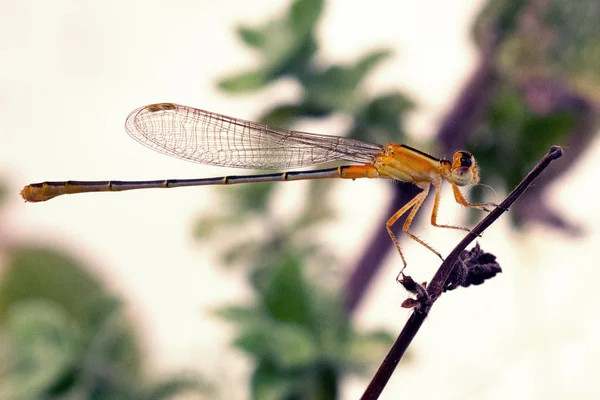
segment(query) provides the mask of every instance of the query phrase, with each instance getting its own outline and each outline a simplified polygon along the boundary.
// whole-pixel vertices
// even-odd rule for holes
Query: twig
[[[548,167],[552,161],[561,157],[563,153],[562,148],[558,146],[552,146],[547,153],[531,171],[496,209],[489,214],[470,232],[463,239],[452,251],[437,271],[427,288],[428,295],[422,299],[423,303],[415,309],[363,394],[362,399],[377,399],[383,390],[400,360],[421,326],[433,304],[441,294],[445,284],[461,254],[471,242],[479,236],[508,209],[525,191],[544,169]]]

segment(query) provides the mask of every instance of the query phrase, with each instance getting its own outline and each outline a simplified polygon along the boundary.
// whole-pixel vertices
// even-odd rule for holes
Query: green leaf
[[[305,102],[309,108],[313,109],[322,110],[322,114],[329,114],[335,112],[342,112],[352,114],[362,107],[363,99],[362,94],[355,85],[351,85],[350,71],[338,66],[330,68],[320,75],[307,82],[306,93],[307,98]]]
[[[214,216],[210,215],[208,216],[204,216],[198,219],[194,225],[194,235],[196,238],[203,239],[210,238],[214,234],[217,229],[227,225],[237,219],[233,216]]]
[[[276,106],[265,112],[260,118],[260,122],[271,126],[283,128],[289,127],[293,122],[299,118],[303,117],[301,107],[297,105],[291,104],[285,104]]]
[[[270,81],[270,79],[268,71],[262,69],[259,70],[243,73],[219,81],[218,86],[223,91],[234,93],[243,93],[260,89],[267,85]]]
[[[143,396],[139,397],[141,398],[149,400],[157,400],[170,399],[181,393],[203,393],[207,395],[214,394],[211,386],[197,377],[172,377],[155,384],[148,389],[144,390]],[[209,398],[214,398],[214,396],[210,396]]]
[[[273,79],[285,76],[290,76],[303,82],[306,82],[307,77],[310,77],[312,68],[311,61],[318,49],[317,43],[312,35],[307,35],[304,39],[289,43],[285,49],[279,53],[277,58],[272,60],[270,64],[273,75],[272,76]]]
[[[235,341],[235,346],[258,358],[271,360],[276,365],[282,369],[303,367],[311,363],[318,355],[312,336],[306,329],[298,325],[284,324],[273,321],[264,320],[259,324],[245,326]]]
[[[374,143],[383,144],[390,142],[401,143],[405,137],[405,133],[402,122],[406,113],[414,108],[414,103],[408,99],[403,94],[395,92],[377,97],[366,104],[361,113],[356,116],[354,125],[349,136],[358,139]]]
[[[263,316],[257,309],[256,307],[240,306],[227,306],[225,307],[220,307],[214,310],[212,314],[218,317],[227,321],[239,324],[255,324],[259,322]]]
[[[252,399],[259,400],[279,400],[289,398],[289,394],[293,387],[293,383],[288,376],[282,374],[279,368],[273,365],[273,363],[267,360],[260,360],[251,377]]]
[[[7,334],[11,340],[13,353],[9,378],[6,383],[13,387],[7,389],[13,392],[16,398],[27,393],[29,398],[36,398],[44,393],[64,391],[73,383],[72,379],[65,381],[66,377],[72,376],[73,368],[79,363],[81,341],[79,328],[71,322],[67,313],[58,304],[41,300],[29,300],[14,304],[5,316],[5,326]]]
[[[262,182],[245,185],[240,185],[232,188],[228,187],[222,189],[229,189],[228,192],[232,197],[236,199],[237,207],[244,212],[248,211],[262,213],[267,209],[269,203],[268,200],[277,185],[277,182]]]
[[[313,79],[307,83],[307,95],[308,99],[307,103],[311,105],[311,108],[329,110],[329,112],[338,111],[354,114],[363,107],[365,102],[364,95],[360,89],[364,79],[371,70],[384,59],[391,55],[390,51],[378,50],[370,53],[364,56],[352,66],[331,66],[319,75],[315,75]]]
[[[362,81],[373,68],[383,60],[390,57],[392,53],[387,50],[378,50],[369,53],[357,61],[354,65],[346,67],[340,66],[333,66],[331,67],[323,73],[322,79],[327,86],[331,89],[337,88],[344,91],[353,89],[362,84]]]
[[[274,318],[282,322],[304,324],[308,323],[309,313],[309,299],[299,265],[298,260],[289,255],[284,258],[282,258],[279,265],[275,267],[263,299],[266,308]]]
[[[374,68],[384,60],[389,58],[394,54],[389,50],[381,49],[372,51],[363,56],[355,65],[351,70],[353,78],[355,83],[358,84],[364,79],[367,74],[371,72]]]
[[[264,47],[266,41],[263,33],[259,30],[242,26],[237,28],[238,35],[240,36],[244,43],[253,48],[259,49]]]
[[[99,280],[89,274],[79,262],[52,249],[29,247],[22,247],[12,250],[0,286],[0,324],[4,323],[4,317],[10,307],[18,302],[29,299],[47,299],[55,302],[66,309],[82,326],[87,326],[90,321],[87,308],[94,302],[94,297],[103,295],[103,289]]]
[[[290,10],[289,21],[292,28],[298,37],[309,34],[316,28],[316,24],[320,17],[323,6],[323,0],[296,0],[292,5]]]
[[[219,85],[221,89],[231,92],[245,92],[262,88],[283,75],[294,74],[302,75],[306,73],[306,67],[316,51],[317,46],[313,36],[314,26],[319,17],[322,0],[298,0],[291,8],[288,16],[283,19],[269,22],[262,27],[257,29],[245,27],[239,27],[238,32],[243,41],[251,47],[260,51],[262,59],[262,66],[256,71],[247,72],[222,80]]]

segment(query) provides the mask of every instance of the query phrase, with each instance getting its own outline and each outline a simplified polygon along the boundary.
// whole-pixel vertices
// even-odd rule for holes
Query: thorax
[[[376,157],[374,165],[380,176],[395,179],[406,182],[415,183],[428,183],[441,178],[441,172],[440,163],[438,159],[420,151],[404,145],[394,144],[387,144],[384,148],[384,152]]]

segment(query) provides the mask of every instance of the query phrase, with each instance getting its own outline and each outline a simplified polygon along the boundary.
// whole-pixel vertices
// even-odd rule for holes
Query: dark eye
[[[460,162],[461,166],[466,167],[470,167],[472,164],[472,158],[471,154],[464,152],[461,154]]]

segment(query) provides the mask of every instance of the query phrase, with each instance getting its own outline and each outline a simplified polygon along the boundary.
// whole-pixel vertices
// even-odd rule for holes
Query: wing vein
[[[382,151],[382,146],[343,137],[316,134],[273,127],[262,124],[176,104],[165,103],[141,107],[133,111],[127,119],[125,127],[130,136],[144,145],[164,154],[202,164],[242,168],[269,169],[296,168],[336,161],[344,161],[354,163],[371,163],[376,155]]]

